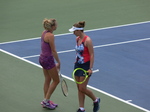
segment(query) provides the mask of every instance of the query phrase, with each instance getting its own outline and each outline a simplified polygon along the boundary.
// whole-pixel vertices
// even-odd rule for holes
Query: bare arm
[[[94,52],[92,40],[89,38],[87,38],[86,43],[86,45],[88,48],[90,56],[90,70],[88,70],[90,74],[92,73],[91,68],[93,68],[94,60]]]

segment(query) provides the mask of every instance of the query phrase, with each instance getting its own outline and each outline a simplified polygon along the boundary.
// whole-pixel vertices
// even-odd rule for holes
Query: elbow
[[[53,55],[55,52],[56,54],[56,50],[52,50]]]
[[[94,54],[91,54],[90,57],[93,58],[94,58]]]

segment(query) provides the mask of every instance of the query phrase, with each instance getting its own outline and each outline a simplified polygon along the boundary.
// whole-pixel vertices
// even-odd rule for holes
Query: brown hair
[[[74,24],[73,26],[79,28],[84,28],[85,26],[85,21],[81,21],[79,22]]]
[[[43,26],[45,30],[51,30],[52,26],[55,26],[56,24],[56,19],[49,19],[45,18],[43,21]]]

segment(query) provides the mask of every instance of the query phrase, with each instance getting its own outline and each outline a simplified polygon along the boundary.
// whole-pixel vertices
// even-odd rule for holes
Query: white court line
[[[128,102],[132,102],[132,100],[125,100]]]
[[[57,52],[58,54],[63,53],[75,51],[75,49],[71,49],[71,50],[59,51]],[[29,58],[38,57],[40,55],[34,55],[30,56],[21,57],[26,59]]]
[[[143,38],[145,39],[140,39],[128,41],[121,42],[108,44],[101,45],[95,46],[93,47],[96,48],[105,47],[117,45],[126,44],[130,43],[143,41],[148,40],[150,40],[150,38]],[[71,50],[60,51],[57,53],[64,53],[71,52],[75,51],[75,49],[71,49]],[[30,56],[26,56],[21,58],[27,58],[25,59],[30,58],[37,57],[40,55],[34,55]]]
[[[93,47],[95,48],[103,47],[110,46],[117,45],[130,43],[143,41],[148,40],[150,40],[150,38],[143,38],[145,39],[140,39],[128,41],[121,42],[109,44],[102,45],[96,46]]]
[[[150,111],[146,109],[131,103],[122,99],[108,93],[94,87],[88,85],[88,87],[94,90],[106,95],[120,101],[124,103],[139,109],[145,111],[146,112],[150,112]],[[31,64],[40,68],[43,68],[41,66],[37,64],[25,59],[13,54],[1,49],[0,48],[0,52],[2,52],[9,55],[19,59],[26,62]],[[64,75],[62,75],[63,77],[69,80],[74,81],[73,79]]]
[[[97,31],[98,30],[103,30],[115,28],[123,27],[130,26],[143,24],[148,23],[150,23],[150,21],[146,21],[142,22],[134,23],[122,25],[108,27],[102,28],[93,29],[89,30],[85,30],[85,32]],[[28,39],[18,40],[14,41],[4,42],[0,43],[0,45],[5,44],[18,42],[27,41],[38,39],[41,37],[36,37],[34,38]],[[69,35],[73,33],[65,33],[63,34],[58,34],[54,36],[58,37],[57,36]]]

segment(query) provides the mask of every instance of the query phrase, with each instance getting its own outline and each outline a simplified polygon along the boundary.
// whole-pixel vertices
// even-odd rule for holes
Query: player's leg
[[[44,76],[45,78],[43,90],[44,92],[44,100],[46,97],[46,95],[51,82],[51,78],[48,72],[48,70],[44,69],[43,70]],[[59,105],[57,104],[56,104],[52,101],[49,101],[49,103],[56,107]],[[44,108],[43,103],[43,102],[41,102],[41,104]]]
[[[88,77],[85,82],[81,84],[78,84],[78,88],[81,93],[83,93],[89,97],[94,101],[96,100],[96,98],[92,91],[88,89],[87,90],[87,86],[89,79]],[[85,77],[80,77],[80,81],[82,81],[84,78]]]
[[[43,69],[44,76],[45,78],[43,90],[44,90],[44,98],[45,98],[50,84],[51,80],[51,78],[48,72],[48,70]]]
[[[85,94],[80,91],[79,88],[79,84],[77,84],[78,92],[78,96],[79,106],[79,110],[78,108],[77,112],[85,112],[84,106]],[[80,77],[79,76],[75,76],[75,80],[79,82],[80,81]]]
[[[84,97],[83,94],[87,95],[89,97],[93,100],[93,104],[94,108],[93,106],[93,112],[97,112],[99,110],[100,106],[99,107],[100,99],[101,98],[96,98],[96,97],[91,90],[87,88],[87,83],[88,85],[89,78],[87,78],[87,80],[82,84],[78,84],[78,88],[79,92],[78,91],[79,95],[80,100],[79,100],[82,106],[82,104],[84,104],[85,95]],[[84,77],[80,77],[79,81],[82,81]]]
[[[53,69],[48,70],[48,72],[52,80],[52,82],[48,89],[48,91],[46,95],[46,99],[50,99],[51,96],[54,91],[59,83],[60,82],[58,72],[56,66],[52,68]]]
[[[52,105],[50,102],[50,98],[52,94],[57,86],[59,82],[59,78],[57,69],[55,68],[57,67],[53,67],[53,68],[48,70],[44,70],[47,76],[48,75],[51,77],[52,83],[49,85],[45,98],[43,102],[43,106],[48,108],[51,109],[55,109],[56,106]]]

